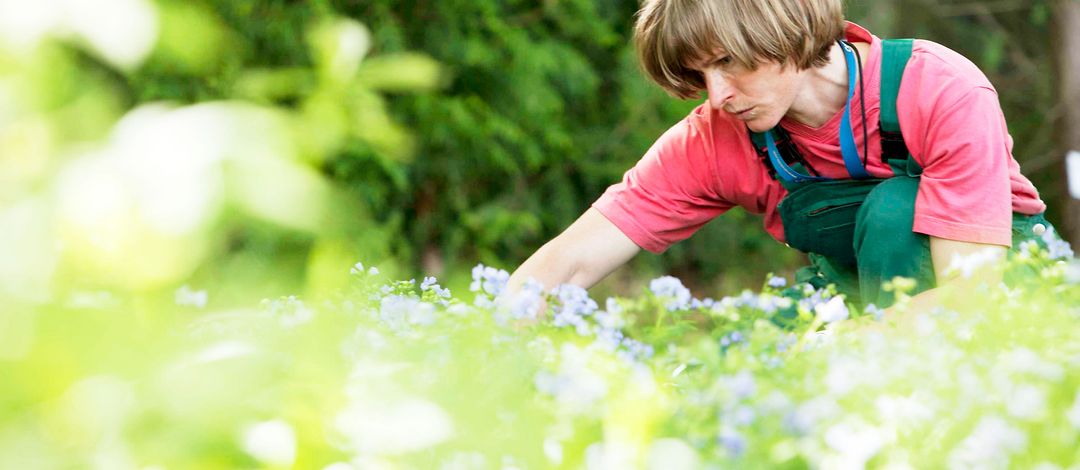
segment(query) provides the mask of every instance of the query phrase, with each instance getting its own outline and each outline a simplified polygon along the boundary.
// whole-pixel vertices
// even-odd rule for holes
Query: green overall
[[[896,111],[896,102],[902,75],[912,50],[912,40],[884,40],[881,76],[880,132],[882,141],[882,157],[893,170],[894,176],[886,179],[870,178],[864,171],[862,179],[828,180],[824,178],[803,176],[797,181],[777,177],[789,192],[778,206],[788,244],[808,254],[812,265],[799,269],[795,282],[808,282],[818,288],[833,284],[852,301],[884,308],[895,302],[893,293],[883,289],[883,284],[898,276],[911,278],[917,283],[913,294],[935,287],[935,278],[927,235],[913,232],[914,206],[922,169],[911,156],[903,142]],[[791,170],[802,174],[808,166],[779,126],[768,132],[780,135],[778,145],[767,136],[774,153],[793,165],[772,160],[772,173],[792,175]],[[1041,214],[1032,216],[1013,214],[1013,250],[1026,240],[1033,239],[1045,247],[1032,228],[1037,224],[1052,228]],[[762,157],[766,158],[765,135],[755,133],[750,136]]]

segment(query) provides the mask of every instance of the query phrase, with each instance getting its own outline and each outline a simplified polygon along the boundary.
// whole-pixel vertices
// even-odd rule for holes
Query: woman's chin
[[[745,124],[750,131],[757,133],[761,133],[769,130],[775,127],[778,123],[778,121],[763,119],[760,117],[744,120]]]

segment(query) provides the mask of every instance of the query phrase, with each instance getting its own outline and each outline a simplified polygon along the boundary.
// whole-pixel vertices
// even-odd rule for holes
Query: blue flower
[[[574,315],[587,316],[595,312],[598,308],[597,303],[590,298],[586,290],[578,286],[570,284],[562,284],[553,291],[553,294],[558,301],[557,311],[570,313]]]
[[[513,297],[509,299],[509,306],[510,316],[515,319],[535,318],[541,313],[540,308],[545,298],[545,294],[543,285],[534,279],[530,277]]]
[[[708,297],[700,300],[695,298],[691,300],[690,307],[692,309],[707,309],[713,307],[716,303],[714,299]]]
[[[741,456],[745,451],[747,446],[746,439],[735,431],[730,429],[725,429],[719,434],[718,439],[720,443],[728,452],[734,456]]]
[[[865,307],[864,312],[866,314],[872,315],[875,321],[881,321],[884,315],[884,310],[879,308],[875,304],[871,303]]]
[[[797,342],[797,336],[793,334],[789,333],[782,338],[776,343],[776,347],[777,351],[782,353],[786,351]]]
[[[431,288],[432,285],[437,285],[437,281],[435,277],[428,276],[423,279],[420,287],[422,291],[426,291]]]
[[[649,358],[654,355],[654,349],[651,345],[629,338],[623,338],[622,344],[625,350],[629,355],[631,360],[640,360]]]
[[[398,295],[391,295],[381,299],[379,310],[379,318],[392,329],[396,331],[401,331],[409,325],[429,325],[435,322],[435,305],[421,301],[414,297]]]
[[[354,266],[350,268],[350,274],[358,276],[364,274],[365,267],[361,262],[357,262]],[[373,276],[379,274],[379,270],[373,266],[367,271],[367,274]]]
[[[828,293],[825,288],[815,290],[810,284],[804,284],[803,293],[805,297],[797,302],[800,310],[804,310],[809,312],[813,312],[816,306],[828,300]]]
[[[749,397],[755,393],[756,389],[756,383],[753,375],[749,372],[744,370],[740,372],[733,377],[729,378],[727,383],[736,399],[744,399]]]
[[[670,298],[666,306],[669,311],[686,309],[690,305],[691,297],[691,293],[683,284],[680,279],[670,276],[665,276],[651,280],[649,286],[649,290],[659,297]]]
[[[753,408],[745,405],[741,405],[725,414],[726,419],[737,426],[748,426],[753,423],[756,418],[756,414]]]
[[[767,282],[767,286],[774,288],[781,288],[786,286],[787,282],[786,278],[781,277],[777,276],[771,276]]]
[[[435,277],[428,276],[424,278],[420,286],[422,291],[432,291],[437,296],[444,299],[449,299],[451,296],[449,289],[443,288],[438,284]]]
[[[625,335],[619,330],[615,329],[601,328],[596,333],[596,341],[606,350],[610,352],[616,351],[622,343]]]
[[[616,316],[622,313],[623,309],[616,299],[611,297],[608,297],[605,302],[605,308],[608,313]]]
[[[504,291],[510,275],[507,271],[485,266],[483,264],[479,264],[472,269],[472,277],[473,281],[470,285],[470,291],[475,292],[482,292],[492,296],[498,296]]]
[[[1051,227],[1042,234],[1041,238],[1046,243],[1050,259],[1066,259],[1071,258],[1075,255],[1069,243],[1065,241],[1056,235],[1054,229]]]

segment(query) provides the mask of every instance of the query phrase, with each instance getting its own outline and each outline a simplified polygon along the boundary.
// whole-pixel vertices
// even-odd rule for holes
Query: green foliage
[[[179,105],[218,101],[251,103],[284,116],[289,154],[333,187],[333,221],[317,234],[296,235],[294,225],[277,233],[295,242],[263,244],[269,264],[282,264],[293,286],[327,274],[307,271],[334,258],[397,259],[406,271],[453,274],[477,261],[513,266],[568,225],[645,152],[654,139],[698,103],[675,101],[642,77],[628,39],[637,0],[533,2],[449,1],[292,2],[288,1],[242,2],[207,0],[195,2],[162,1],[156,4],[157,37],[141,65],[82,38],[47,41],[26,58],[5,57],[0,66],[18,71],[17,90],[35,110],[48,111],[48,153],[57,154],[79,142],[104,140],[118,118],[133,107],[162,100]],[[923,0],[851,3],[848,15],[883,36],[916,36],[937,40],[972,58],[996,83],[1017,145],[1015,154],[1050,204],[1050,218],[1057,220],[1057,200],[1064,197],[1058,184],[1053,136],[1056,101],[1047,36],[1050,3],[935,5]],[[733,210],[661,257],[640,256],[632,268],[636,272],[675,272],[699,286],[741,289],[770,270],[791,272],[803,257],[769,239],[756,216]],[[237,248],[256,246],[259,236],[244,222],[226,225],[209,251],[194,280],[203,283],[218,277]],[[262,277],[250,284],[270,286],[283,279]],[[56,175],[47,171],[33,175],[38,182]],[[138,25],[123,25],[119,31],[138,31]]]
[[[398,237],[403,214],[382,214],[379,201],[364,201],[364,185],[346,186],[328,176],[328,162],[361,147],[379,171],[362,177],[368,181],[389,181],[398,192],[407,189],[407,165],[416,149],[412,136],[388,114],[384,93],[437,89],[442,68],[429,57],[418,53],[371,54],[371,32],[363,25],[317,5],[295,9],[291,4],[136,2],[109,5],[100,15],[119,20],[106,31],[94,17],[80,14],[81,3],[56,7],[55,14],[36,16],[30,11],[15,15],[13,21],[36,22],[40,37],[0,36],[0,100],[6,104],[0,123],[0,168],[9,181],[0,200],[0,228],[6,233],[31,231],[0,248],[4,259],[0,289],[36,302],[73,286],[147,292],[172,289],[185,282],[226,285],[225,290],[265,294],[293,292],[305,286],[321,289],[345,280],[321,269],[328,260],[357,259],[387,260],[398,252],[408,260],[408,245]],[[246,21],[264,13],[271,22]]]
[[[353,142],[324,164],[323,170],[357,194],[379,222],[401,220],[404,247],[394,253],[405,263],[424,270],[453,272],[478,260],[495,264],[519,262],[541,244],[562,230],[643,154],[654,139],[695,105],[671,99],[641,76],[628,40],[630,21],[638,4],[633,1],[598,2],[574,1],[536,4],[508,2],[422,2],[376,1],[363,4],[344,3],[333,5],[340,13],[361,18],[372,27],[373,49],[383,57],[421,50],[443,65],[441,89],[395,97],[388,108],[413,131],[414,159],[385,159],[371,142]],[[790,266],[798,257],[768,239],[755,218],[736,215],[715,222],[691,245],[677,248],[664,258],[645,258],[637,267],[699,274],[704,282],[723,273],[739,279],[760,277],[767,268],[764,259]],[[298,47],[294,38],[277,30],[273,40],[261,40],[262,33],[237,18],[235,27],[268,49],[263,57],[302,57],[287,52]],[[273,10],[282,24],[297,23],[292,18],[310,16],[315,7],[283,4]],[[374,59],[367,62],[359,77],[391,84],[416,79],[411,74],[377,75]],[[740,250],[742,262],[722,262],[729,250]]]

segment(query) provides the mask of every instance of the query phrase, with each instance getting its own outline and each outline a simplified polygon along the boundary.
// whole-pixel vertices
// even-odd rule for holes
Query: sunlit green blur
[[[360,258],[383,262],[390,255],[385,243],[366,243],[354,234],[385,231],[345,188],[329,178],[321,165],[350,145],[370,145],[389,161],[412,158],[411,136],[388,116],[379,90],[405,91],[434,88],[439,82],[439,66],[421,54],[376,56],[369,61],[371,35],[362,23],[327,13],[303,25],[311,65],[248,69],[234,57],[243,43],[204,7],[169,2],[158,4],[138,0],[21,7],[3,12],[10,27],[0,37],[0,173],[2,177],[3,288],[7,294],[29,303],[46,301],[71,289],[110,289],[134,295],[178,288],[183,282],[240,286],[269,278],[264,271],[279,271],[282,283],[271,287],[248,285],[250,291],[272,293],[277,289],[303,290],[305,277],[330,282],[322,263],[306,261],[325,251],[290,248],[289,243],[332,247],[336,265]],[[186,103],[162,101],[135,104],[125,88],[141,80],[140,66],[230,79],[237,98]],[[107,68],[133,78],[116,81]]]
[[[1012,263],[1032,268],[1033,275],[1015,287],[944,293],[948,307],[929,311],[906,310],[906,296],[884,321],[849,307],[831,292],[772,278],[761,290],[715,300],[691,300],[677,280],[657,280],[642,295],[596,303],[569,291],[548,297],[546,319],[538,323],[492,301],[501,273],[475,274],[474,292],[445,292],[434,279],[395,281],[373,267],[353,266],[343,290],[317,300],[285,297],[230,310],[204,310],[207,292],[181,288],[169,301],[156,302],[101,291],[77,293],[60,302],[2,311],[0,337],[0,466],[7,468],[314,468],[344,469],[631,468],[666,469],[787,467],[794,468],[890,466],[917,468],[1039,465],[1065,469],[1080,463],[1080,314],[1080,263],[1050,260],[1047,251],[1034,246]]]

